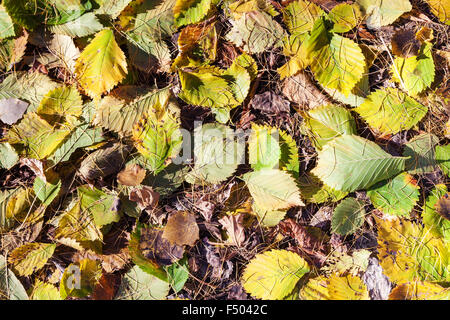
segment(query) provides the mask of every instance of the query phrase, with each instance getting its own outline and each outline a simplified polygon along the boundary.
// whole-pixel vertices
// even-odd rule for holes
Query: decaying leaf
[[[199,229],[195,219],[194,215],[188,212],[178,211],[169,217],[163,233],[162,238],[166,239],[172,243],[181,246],[185,245],[194,246],[195,242],[199,239]]]
[[[140,184],[144,179],[146,175],[146,170],[141,167],[137,164],[130,164],[132,165],[127,165],[125,169],[120,172],[119,173],[117,177],[118,182],[123,185],[130,186],[136,186]]]

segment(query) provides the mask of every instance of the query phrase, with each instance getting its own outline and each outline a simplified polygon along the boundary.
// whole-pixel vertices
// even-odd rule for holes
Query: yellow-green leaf
[[[116,85],[125,78],[127,72],[127,64],[125,55],[118,45],[114,37],[113,31],[109,29],[105,29],[100,31],[84,50],[76,62],[75,72],[79,83],[82,89],[92,98],[99,98],[102,94],[111,90]]]
[[[354,109],[373,129],[385,134],[394,134],[404,130],[408,130],[414,126],[424,117],[428,110],[428,108],[419,103],[398,89],[391,88],[377,90],[371,93],[361,105]]]
[[[10,255],[8,259],[9,262],[17,273],[22,276],[27,276],[42,268],[53,254],[57,244],[41,243],[27,243],[13,250]]]
[[[244,272],[242,280],[244,289],[254,297],[264,299],[280,300],[289,294],[294,288],[296,284],[302,276],[310,271],[308,264],[305,260],[295,253],[285,250],[275,250],[256,255],[247,266]]]

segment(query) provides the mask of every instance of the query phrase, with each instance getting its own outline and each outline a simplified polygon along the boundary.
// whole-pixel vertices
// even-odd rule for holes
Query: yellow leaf
[[[10,255],[8,261],[12,265],[14,270],[21,276],[27,276],[40,269],[45,265],[47,261],[53,254],[57,244],[39,243],[28,243],[13,250]]]
[[[258,298],[267,299],[278,300],[282,299],[292,291],[298,281],[304,274],[309,272],[310,268],[305,260],[295,253],[285,250],[271,250],[271,251],[256,255],[247,266],[244,272],[242,280],[244,289],[254,297]]]
[[[15,125],[10,129],[5,137],[10,144],[23,144],[25,148],[24,148],[23,153],[28,157],[38,159],[38,160],[43,159],[51,155],[71,132],[70,128],[66,128],[56,129],[34,112],[27,113],[19,124]]]
[[[336,274],[332,274],[328,281],[328,289],[330,300],[370,300],[367,289],[360,277],[350,275],[344,276],[339,276]]]
[[[100,31],[84,50],[76,62],[75,72],[79,83],[82,88],[90,97],[97,98],[104,93],[109,91],[122,80],[124,79],[127,73],[127,64],[125,55],[120,48],[115,40],[113,31],[109,29],[105,29]]]
[[[416,281],[414,282],[407,282],[398,284],[391,292],[389,296],[389,300],[450,300],[450,288],[445,288],[435,283],[424,281]]]

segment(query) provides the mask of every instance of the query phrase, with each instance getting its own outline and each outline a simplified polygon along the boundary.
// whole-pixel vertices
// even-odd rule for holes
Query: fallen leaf
[[[125,169],[118,173],[118,182],[123,185],[130,186],[135,186],[140,184],[144,179],[146,175],[146,170],[137,164],[129,164],[131,165],[127,165]]]
[[[20,119],[21,119],[24,113],[28,109],[29,103],[23,101],[15,98],[6,99],[0,100],[0,119],[3,123],[11,125],[15,123]]]
[[[142,186],[141,188],[135,188],[130,191],[129,198],[130,201],[137,202],[138,205],[141,210],[150,210],[154,208],[158,203],[160,195],[150,187],[146,186]]]
[[[278,115],[282,113],[290,113],[290,103],[286,100],[271,91],[267,91],[265,92],[254,96],[251,101],[251,107],[256,110],[259,110],[265,113]]]
[[[245,239],[245,233],[243,225],[244,218],[244,214],[225,216],[218,221],[220,222],[227,232],[229,239],[227,241],[239,247],[244,243]]]
[[[194,246],[195,242],[199,239],[199,229],[194,215],[184,211],[178,211],[169,217],[163,233],[162,237],[177,245],[185,245]]]
[[[291,101],[306,109],[312,109],[319,106],[329,104],[332,102],[321,90],[319,90],[307,74],[306,72],[300,72],[295,76],[287,78],[283,81],[282,88],[282,93]]]

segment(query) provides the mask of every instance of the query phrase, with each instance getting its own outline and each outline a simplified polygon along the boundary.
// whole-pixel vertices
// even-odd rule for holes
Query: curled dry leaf
[[[244,214],[225,216],[219,220],[219,221],[226,230],[229,238],[228,241],[233,244],[237,246],[241,246],[244,242],[246,237],[245,236],[244,228],[243,224],[244,218]]]
[[[131,201],[136,202],[141,210],[150,210],[154,208],[157,204],[160,196],[158,192],[154,191],[151,187],[145,186],[144,186],[140,188],[135,188],[131,190],[129,197],[130,202]]]
[[[119,171],[123,164],[129,152],[130,148],[119,143],[114,143],[116,144],[110,145],[105,148],[97,150],[92,153],[82,161],[79,171],[80,175],[89,181],[97,179],[101,177],[105,177],[115,173]]]
[[[313,235],[308,231],[306,227],[301,225],[290,218],[283,220],[279,225],[281,232],[295,239],[304,252],[311,256],[318,265],[322,265],[326,260],[326,255],[327,249],[325,243]]]
[[[162,237],[177,245],[188,245],[193,246],[199,238],[199,228],[196,222],[195,216],[188,212],[182,211],[178,211],[169,217],[163,233]]]
[[[118,173],[118,182],[123,185],[130,186],[136,186],[140,184],[144,179],[146,175],[146,170],[137,164],[129,164],[131,165],[127,165],[125,169]]]
[[[331,103],[331,100],[320,90],[316,86],[307,74],[306,72],[299,72],[296,76],[290,77],[285,79],[282,85],[282,93],[291,101],[307,109],[311,109],[319,106],[324,105]]]

